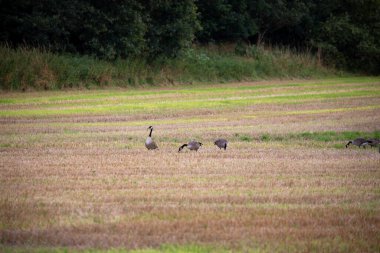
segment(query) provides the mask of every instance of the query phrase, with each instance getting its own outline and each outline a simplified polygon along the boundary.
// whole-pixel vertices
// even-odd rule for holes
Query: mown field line
[[[15,93],[3,94],[3,98],[0,98],[0,104],[22,104],[59,102],[62,101],[74,100],[86,102],[87,100],[100,99],[106,99],[118,97],[124,97],[149,96],[153,95],[158,96],[166,94],[177,94],[182,95],[187,94],[196,95],[200,93],[221,93],[252,90],[263,90],[276,88],[320,86],[327,88],[326,86],[332,86],[352,84],[375,84],[380,82],[380,78],[373,77],[369,78],[365,77],[360,77],[358,78],[341,78],[333,80],[323,80],[316,82],[296,83],[290,82],[284,84],[280,82],[276,84],[265,85],[252,83],[235,85],[232,86],[228,84],[222,86],[220,85],[211,85],[206,87],[204,85],[189,87],[183,87],[175,89],[151,89],[151,88],[144,90],[125,90],[125,89],[106,91],[101,91],[97,90],[93,91],[79,91],[82,93],[77,95],[78,91],[59,91],[47,92]],[[30,97],[25,98],[25,95]],[[61,93],[67,93],[64,95]]]
[[[292,115],[313,114],[317,114],[332,113],[341,112],[362,111],[378,109],[380,108],[380,105],[373,105],[371,106],[352,107],[350,108],[333,108],[329,109],[311,110],[300,110],[280,112],[272,112],[258,113],[254,115],[245,115],[242,117],[247,118],[255,118],[265,116],[269,116],[267,117],[274,116],[281,116]]]
[[[154,112],[158,113],[166,111],[173,111],[194,109],[198,108],[209,109],[224,109],[230,107],[248,106],[258,104],[287,104],[302,103],[310,101],[318,101],[330,99],[357,98],[365,98],[376,97],[380,95],[380,90],[367,90],[363,91],[344,92],[334,93],[303,94],[293,95],[281,95],[266,97],[258,97],[242,98],[233,100],[221,99],[212,101],[206,100],[182,101],[165,101],[158,103],[143,102],[139,103],[112,105],[108,106],[104,105],[100,106],[80,106],[69,108],[60,108],[60,107],[45,109],[10,109],[0,111],[0,117],[18,117],[29,116],[31,117],[61,115],[71,115],[92,114],[92,115],[108,113],[115,114],[135,113],[148,112]]]

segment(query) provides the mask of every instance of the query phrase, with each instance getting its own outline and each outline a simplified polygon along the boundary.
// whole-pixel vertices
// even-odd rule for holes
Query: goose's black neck
[[[179,148],[178,152],[180,152],[184,147],[188,146],[188,144],[184,144]]]
[[[149,138],[150,137],[151,137],[153,129],[152,127],[150,130]]]

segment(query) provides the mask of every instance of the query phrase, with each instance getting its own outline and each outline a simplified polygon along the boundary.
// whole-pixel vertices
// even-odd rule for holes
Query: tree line
[[[380,74],[380,0],[206,0],[59,0],[0,0],[0,41],[14,47],[21,45],[47,48],[55,52],[68,52],[95,56],[104,59],[130,58],[143,57],[147,59],[154,59],[158,57],[176,57],[193,43],[207,44],[212,43],[237,42],[260,46],[264,44],[283,45],[302,50],[308,49],[319,53],[327,64],[332,64],[338,67],[375,74]]]

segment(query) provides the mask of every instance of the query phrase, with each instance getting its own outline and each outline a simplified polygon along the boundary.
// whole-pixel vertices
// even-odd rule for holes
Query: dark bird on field
[[[369,139],[368,141],[370,146],[372,147],[370,148],[374,147],[378,147],[376,146],[380,145],[380,139],[372,138],[374,139]]]
[[[185,147],[186,147],[190,150],[193,150],[198,151],[198,150],[203,144],[199,142],[194,141],[190,141],[188,144],[184,144],[179,148],[178,152],[179,152]]]
[[[214,145],[217,145],[220,149],[224,148],[222,149],[226,150],[228,142],[226,139],[217,139],[214,143]]]
[[[154,127],[150,126],[149,125],[148,130],[150,129],[150,132],[148,137],[146,138],[145,145],[148,150],[151,150],[158,149],[158,147],[154,141],[153,142],[152,135],[153,128]]]
[[[369,141],[363,138],[358,138],[352,141],[350,141],[346,144],[346,148],[348,148],[349,145],[352,144],[358,146],[359,148],[363,146],[365,148],[366,145],[369,145]]]

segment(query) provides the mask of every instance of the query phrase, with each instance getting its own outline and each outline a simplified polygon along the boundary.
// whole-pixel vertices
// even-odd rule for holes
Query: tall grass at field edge
[[[278,48],[266,49],[253,46],[247,46],[242,49],[236,46],[234,50],[221,49],[217,50],[211,47],[194,47],[185,51],[178,57],[174,59],[159,59],[149,63],[144,59],[121,59],[111,62],[97,59],[93,57],[65,54],[56,54],[43,49],[21,47],[13,49],[6,45],[0,45],[0,89],[5,90],[53,90],[69,88],[85,88],[111,86],[132,87],[144,85],[189,84],[196,82],[220,82],[243,81],[277,78],[317,78],[336,75],[337,73],[332,69],[325,68],[318,63],[315,57],[308,53],[301,53],[293,52],[287,48]]]

